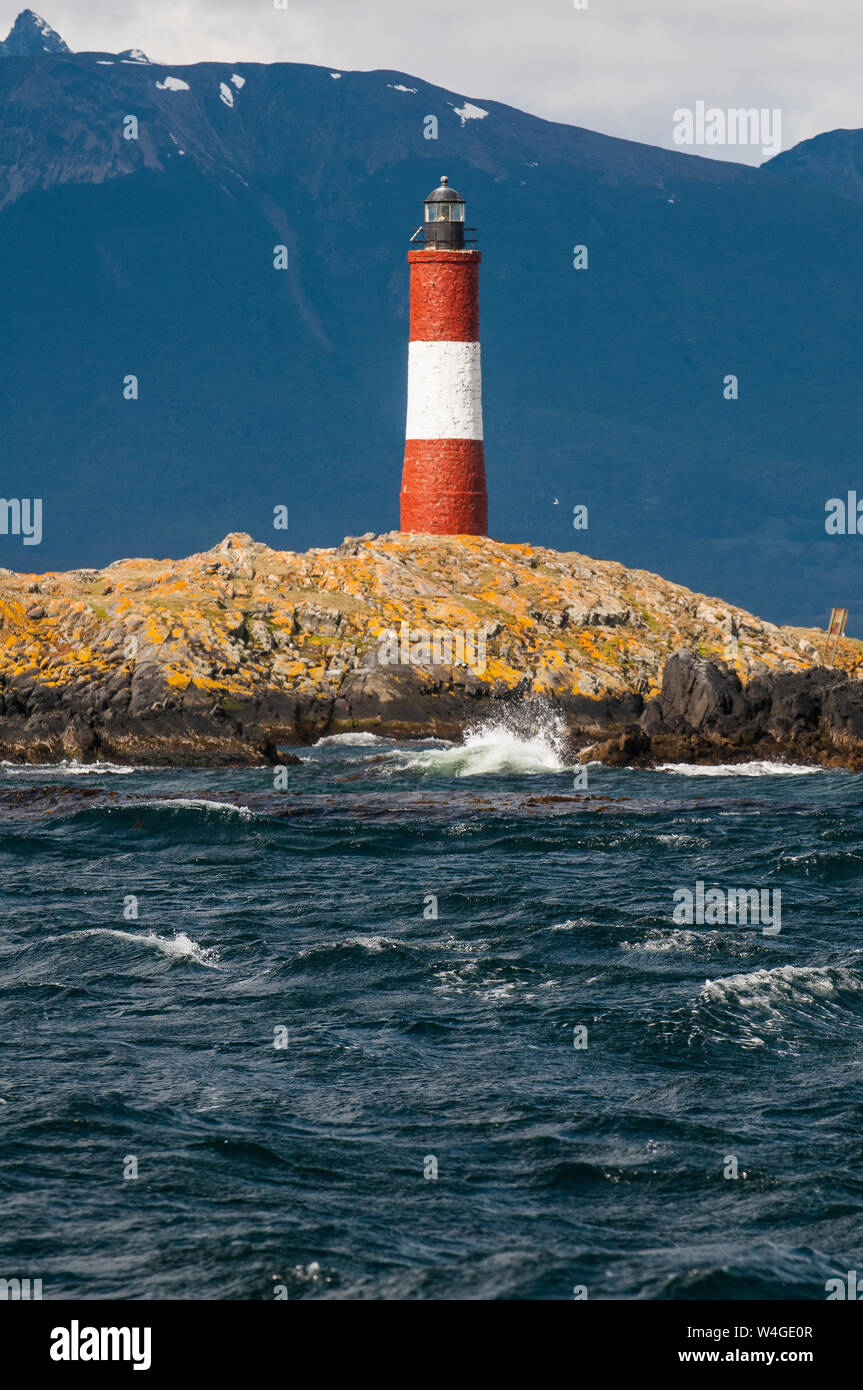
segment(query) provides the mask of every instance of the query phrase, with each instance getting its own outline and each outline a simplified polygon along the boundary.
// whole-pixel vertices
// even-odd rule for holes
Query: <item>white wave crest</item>
[[[312,746],[317,747],[333,745],[364,747],[392,741],[370,732],[346,732],[322,737]]]
[[[346,938],[342,945],[349,946],[359,946],[371,952],[380,952],[387,948],[395,948],[403,943],[381,935],[371,935],[365,936],[360,935]]]
[[[846,967],[817,967],[784,966],[771,969],[762,969],[705,982],[699,998],[707,1003],[732,1004],[739,1008],[775,1012],[783,1002],[804,1003],[817,999],[829,999],[839,993],[860,992],[863,988],[863,977]]]
[[[233,813],[245,819],[252,819],[255,815],[249,807],[227,802],[220,802],[202,798],[166,798],[158,800],[138,803],[150,807],[174,806],[185,809],[200,809],[209,811]]]
[[[381,935],[370,934],[347,937],[339,941],[332,941],[320,942],[314,945],[302,948],[297,953],[297,960],[305,960],[316,956],[345,948],[360,947],[372,953],[378,953],[401,946],[403,942]]]
[[[561,748],[563,733],[562,725],[549,720],[547,726],[533,731],[520,731],[501,723],[469,731],[461,745],[395,754],[404,766],[433,774],[453,776],[460,778],[507,772],[527,775],[566,771]]]
[[[172,937],[163,937],[152,931],[138,933],[106,928],[89,928],[68,933],[61,937],[49,937],[47,941],[64,941],[75,938],[87,938],[97,936],[104,936],[154,949],[171,958],[191,960],[198,964],[211,968],[217,968],[218,954],[215,948],[204,947],[182,931],[178,932]]]
[[[101,762],[90,764],[81,764],[74,760],[64,760],[55,764],[18,764],[3,760],[0,764],[0,770],[16,775],[31,773],[41,775],[62,773],[75,776],[113,774],[118,775],[127,775],[148,769],[133,766],[119,765],[108,762]]]
[[[649,929],[642,940],[636,941],[622,941],[621,949],[632,952],[661,953],[672,951],[678,951],[686,953],[693,951],[707,933],[700,934],[690,930],[673,930]]]
[[[692,1037],[701,1036],[712,1042],[732,1043],[746,1050],[773,1046],[794,1054],[801,1049],[809,1026],[819,1024],[833,1036],[849,1006],[849,995],[857,996],[863,988],[863,977],[858,970],[840,966],[782,966],[771,969],[760,969],[705,982],[695,1004]]]
[[[825,771],[818,766],[789,764],[762,760],[733,764],[702,765],[698,764],[670,763],[659,765],[654,771],[669,773],[691,777],[737,777],[792,776],[805,775]]]

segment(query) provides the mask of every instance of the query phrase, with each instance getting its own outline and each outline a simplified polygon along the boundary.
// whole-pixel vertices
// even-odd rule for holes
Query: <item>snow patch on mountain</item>
[[[460,117],[462,128],[468,120],[479,119],[483,119],[489,115],[488,111],[469,102],[465,102],[465,105],[461,108],[453,107],[454,113]]]

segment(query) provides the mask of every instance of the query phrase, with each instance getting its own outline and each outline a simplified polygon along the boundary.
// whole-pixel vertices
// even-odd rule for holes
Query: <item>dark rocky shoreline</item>
[[[440,737],[457,740],[468,727],[519,717],[526,726],[550,712],[563,715],[574,758],[614,765],[652,766],[663,762],[730,763],[760,759],[794,761],[863,772],[863,683],[835,669],[820,667],[794,672],[760,671],[745,685],[730,667],[684,650],[673,654],[665,664],[660,695],[647,701],[637,692],[617,698],[595,699],[584,696],[532,697],[530,691],[485,685],[468,671],[454,681],[450,672],[419,671],[410,667],[356,673],[336,699],[271,693],[259,700],[216,701],[194,687],[178,695],[167,692],[157,672],[136,671],[124,700],[115,689],[86,683],[78,687],[5,686],[0,731],[0,758],[16,763],[45,764],[65,760],[158,766],[217,767],[277,764],[289,759],[283,749],[310,745],[322,736],[358,730],[401,739]]]
[[[722,663],[700,658],[686,650],[671,655],[665,667],[660,695],[645,704],[638,720],[580,753],[583,760],[591,758],[610,765],[651,766],[666,762],[713,764],[759,760],[796,762],[863,772],[863,683],[834,668],[817,667],[795,672],[760,671],[745,686],[735,671]]]

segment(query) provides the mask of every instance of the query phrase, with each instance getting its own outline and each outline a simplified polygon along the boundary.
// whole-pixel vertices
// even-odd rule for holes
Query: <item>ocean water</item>
[[[588,788],[577,789],[556,728],[479,730],[462,745],[401,745],[368,736],[327,740],[306,750],[277,791],[271,770],[173,771],[102,767],[0,768],[0,1160],[0,1276],[42,1278],[45,1297],[262,1299],[293,1298],[568,1299],[581,1287],[591,1299],[825,1298],[825,1280],[859,1267],[863,1254],[863,820],[860,777],[805,768],[588,769]],[[675,889],[717,886],[781,890],[781,931],[673,921]]]

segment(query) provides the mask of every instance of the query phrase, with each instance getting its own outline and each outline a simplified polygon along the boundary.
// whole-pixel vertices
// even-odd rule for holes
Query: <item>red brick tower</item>
[[[483,438],[479,325],[479,267],[481,251],[465,248],[465,200],[449,186],[447,176],[425,202],[424,232],[424,249],[410,251],[410,331],[406,444],[401,493],[401,530],[414,533],[486,535],[487,531],[487,499]]]

